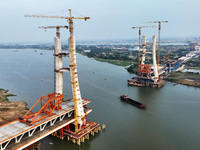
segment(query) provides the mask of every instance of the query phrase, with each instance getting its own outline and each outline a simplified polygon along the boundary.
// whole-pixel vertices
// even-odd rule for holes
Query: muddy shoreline
[[[188,72],[172,72],[174,73],[170,73],[167,77],[164,77],[164,81],[165,80],[173,82],[180,84],[191,86],[200,88],[200,74],[196,73]]]
[[[7,123],[15,120],[24,115],[28,110],[26,106],[27,105],[26,103],[21,101],[17,102],[10,102],[8,99],[9,96],[16,96],[16,95],[9,93],[8,94],[8,90],[2,89],[0,89],[0,126]]]

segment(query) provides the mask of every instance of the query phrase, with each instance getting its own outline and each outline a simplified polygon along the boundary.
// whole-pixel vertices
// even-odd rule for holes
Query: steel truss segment
[[[24,133],[16,137],[15,138],[15,143],[21,142],[20,141],[24,135],[26,133]],[[18,137],[19,137],[19,138],[18,139]]]
[[[40,125],[40,131],[43,131],[45,128],[48,122],[47,123]]]
[[[37,127],[35,128],[31,131],[31,129],[28,133],[29,138],[31,136],[32,136],[35,131]]]
[[[5,126],[0,127],[1,131],[3,128],[7,129],[8,127],[12,129],[13,127],[16,128],[21,127],[22,130],[15,130],[15,131],[12,136],[9,137],[4,139],[0,139],[0,150],[5,150],[8,145],[9,147],[10,141],[14,140],[16,143],[22,141],[23,141],[24,135],[28,134],[28,137],[34,136],[36,132],[37,128],[38,129],[42,132],[43,129],[44,131],[49,123],[50,125],[52,121],[53,125],[57,122],[63,121],[65,117],[71,117],[74,111],[73,104],[73,103],[71,100],[68,104],[68,101],[67,103],[65,102],[61,104],[63,108],[62,112],[61,113],[56,115],[57,116],[52,116],[48,119],[47,117],[42,123],[42,120],[36,123],[35,125],[29,126],[28,125],[23,123],[18,120],[12,122],[7,124],[5,128]],[[90,101],[82,98],[83,102],[83,105],[87,105]],[[91,111],[91,110],[87,110],[86,113],[92,112]],[[74,122],[74,119],[69,122]]]
[[[58,117],[56,118],[55,119],[50,121],[50,124],[51,126],[54,125]]]
[[[43,128],[45,128],[47,124],[53,120],[55,121],[58,117],[59,117],[61,116],[59,116],[52,118],[51,120],[47,120],[45,123],[42,123],[38,125],[35,127],[30,127],[30,129],[28,129],[12,137],[7,140],[2,141],[0,144],[5,144],[7,142],[11,141],[11,140],[16,138],[23,134],[24,134],[28,133],[30,136],[34,134],[34,133],[37,128],[41,128],[40,129],[42,132]],[[72,115],[73,111],[74,110],[70,110],[70,111],[65,112],[60,115],[65,115],[69,113],[71,113]]]
[[[6,144],[3,146],[3,142],[1,145],[1,150],[5,150],[9,143],[10,143],[11,139],[9,140],[8,140]]]
[[[66,115],[67,113],[59,117],[60,119],[60,121],[62,121]]]
[[[68,117],[72,117],[71,116],[73,112],[69,112],[68,115]]]

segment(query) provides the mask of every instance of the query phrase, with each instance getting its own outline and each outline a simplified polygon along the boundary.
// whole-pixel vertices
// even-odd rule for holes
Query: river
[[[61,140],[56,137],[50,136],[42,140],[41,150],[46,150],[106,150],[199,150],[200,144],[200,121],[199,117],[200,111],[200,89],[179,84],[175,86],[170,82],[166,82],[164,86],[160,88],[141,87],[127,86],[126,80],[134,75],[127,72],[123,67],[117,66],[103,62],[99,62],[93,59],[77,54],[78,73],[82,97],[92,101],[88,106],[94,110],[88,115],[87,119],[102,124],[106,124],[106,130],[96,134],[79,147],[66,139]],[[19,50],[7,49],[0,49],[0,87],[11,90],[9,92],[18,96],[10,97],[10,101],[25,101],[30,108],[40,97],[54,92],[53,52],[54,51],[26,49]],[[130,97],[147,105],[146,110],[142,110],[120,100],[119,96],[126,93]],[[72,97],[69,73],[64,73],[64,93],[68,94],[65,98]],[[69,65],[68,58],[64,58],[65,68]]]

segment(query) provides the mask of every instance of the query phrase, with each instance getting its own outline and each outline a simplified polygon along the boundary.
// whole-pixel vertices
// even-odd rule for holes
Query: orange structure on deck
[[[151,71],[151,66],[148,64],[143,64],[139,65],[139,72],[142,73],[150,73]]]
[[[58,111],[62,109],[61,105],[60,105],[64,96],[65,95],[61,94],[51,93],[53,94],[49,94],[40,98],[32,107],[24,116],[19,118],[20,121],[25,123],[29,125],[31,125],[47,117],[52,115],[54,110],[56,110]],[[39,102],[41,104],[41,108],[38,112],[32,113],[30,115],[30,113],[32,110]]]

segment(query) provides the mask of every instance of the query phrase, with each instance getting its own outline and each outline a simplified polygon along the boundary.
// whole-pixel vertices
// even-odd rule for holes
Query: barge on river
[[[120,99],[125,101],[137,107],[142,108],[146,108],[146,105],[136,101],[128,97],[128,95],[122,95],[121,94]]]

